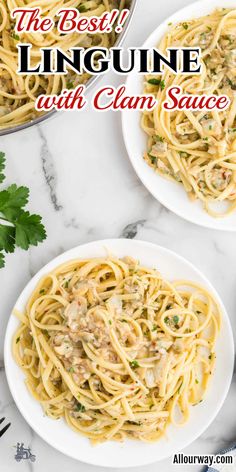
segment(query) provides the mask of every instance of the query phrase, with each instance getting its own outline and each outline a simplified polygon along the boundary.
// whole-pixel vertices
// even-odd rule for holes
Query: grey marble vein
[[[139,220],[139,221],[132,223],[128,224],[122,231],[120,235],[120,238],[133,239],[135,238],[138,232],[139,228],[144,226],[146,220]]]
[[[67,228],[79,229],[79,225],[77,221],[76,222],[76,218],[71,218],[70,220],[66,221],[65,220],[64,226]]]
[[[218,244],[215,240],[213,243],[216,250],[219,255],[224,256],[225,256],[225,250],[224,252],[220,244]]]
[[[52,155],[48,147],[47,140],[45,136],[40,127],[38,127],[38,132],[41,140],[40,155],[41,160],[42,164],[42,168],[46,183],[48,187],[51,202],[55,211],[59,211],[62,209],[62,205],[58,201],[57,193],[56,192],[57,176],[55,167]]]

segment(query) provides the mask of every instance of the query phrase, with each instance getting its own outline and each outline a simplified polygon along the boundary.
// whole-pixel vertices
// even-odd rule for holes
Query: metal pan
[[[18,131],[23,130],[47,120],[58,112],[54,111],[49,112],[44,114],[44,115],[22,124],[17,126],[4,129],[0,131],[0,136],[10,134]],[[127,0],[126,5],[130,9],[130,13],[124,28],[122,32],[118,37],[116,42],[114,45],[114,47],[122,46],[121,45],[123,42],[129,28],[131,21],[133,17],[136,5],[138,0]],[[93,76],[86,84],[86,91],[92,88],[96,83],[99,80],[100,76]]]

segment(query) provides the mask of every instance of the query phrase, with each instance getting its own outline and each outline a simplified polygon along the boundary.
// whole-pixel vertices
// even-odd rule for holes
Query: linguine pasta
[[[228,215],[236,209],[236,10],[222,8],[217,10],[210,15],[178,24],[174,26],[170,25],[168,31],[158,46],[161,52],[166,53],[166,48],[179,46],[194,47],[201,47],[201,56],[202,70],[200,75],[176,75],[166,69],[161,79],[148,75],[145,82],[145,93],[152,93],[158,98],[158,106],[151,112],[144,112],[142,119],[142,128],[148,136],[148,150],[143,157],[151,167],[162,176],[181,184],[191,199],[199,199],[208,213],[214,217]],[[161,107],[166,98],[166,88],[177,85],[181,86],[184,93],[197,95],[206,94],[227,95],[230,99],[231,104],[227,110],[221,111],[214,110],[210,112],[202,111],[166,111]],[[219,207],[224,201],[226,208],[213,208],[213,202]]]
[[[32,294],[23,313],[15,312],[21,322],[13,340],[14,358],[25,374],[27,387],[35,399],[40,402],[45,413],[53,419],[64,417],[71,428],[87,437],[94,443],[110,440],[138,439],[144,441],[155,441],[164,434],[169,424],[184,424],[189,418],[191,405],[196,405],[204,399],[215,361],[215,344],[220,324],[220,308],[208,291],[189,281],[176,281],[172,283],[165,280],[157,270],[144,267],[130,257],[120,259],[109,257],[67,262],[42,278]]]
[[[58,32],[55,25],[53,30],[47,33],[14,33],[15,21],[11,18],[10,13],[13,9],[25,6],[29,8],[41,7],[42,15],[50,17],[56,21],[56,12],[62,8],[77,8],[83,15],[90,16],[94,15],[101,16],[104,12],[117,8],[123,9],[126,5],[126,0],[61,0],[55,1],[49,0],[39,3],[32,0],[0,0],[0,130],[16,126],[34,119],[42,114],[36,111],[34,105],[36,98],[41,94],[60,94],[62,90],[66,88],[70,89],[87,82],[90,76],[87,72],[77,76],[71,69],[66,75],[17,75],[18,63],[18,57],[17,42],[32,44],[31,55],[31,64],[32,68],[37,65],[40,59],[40,47],[59,47],[65,52],[74,47],[81,47],[86,49],[93,46],[109,48],[114,45],[116,38],[115,30],[111,33],[81,34],[76,32],[64,35]]]

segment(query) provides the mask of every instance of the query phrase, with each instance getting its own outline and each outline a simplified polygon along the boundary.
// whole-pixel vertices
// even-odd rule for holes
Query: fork
[[[3,434],[7,431],[7,429],[10,427],[11,423],[8,423],[7,425],[3,427],[4,428],[0,430],[0,437],[4,435]],[[0,425],[5,419],[5,417],[4,417],[0,419]]]

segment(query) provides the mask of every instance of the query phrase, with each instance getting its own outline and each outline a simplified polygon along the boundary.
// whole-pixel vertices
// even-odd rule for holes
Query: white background
[[[40,472],[45,469],[51,472],[92,472],[94,468],[72,460],[52,449],[29,428],[15,406],[6,383],[2,349],[5,330],[10,311],[21,290],[34,273],[52,258],[65,250],[84,242],[111,237],[133,237],[154,242],[176,251],[188,259],[203,271],[218,291],[228,310],[232,323],[235,329],[236,257],[235,233],[225,233],[205,229],[186,222],[163,208],[145,189],[136,176],[129,162],[122,139],[120,113],[108,112],[101,115],[87,107],[85,111],[64,113],[44,124],[13,135],[0,138],[0,150],[5,151],[7,159],[7,181],[29,186],[31,191],[30,209],[41,214],[49,236],[44,244],[27,252],[20,251],[7,256],[6,268],[0,271],[1,318],[0,331],[0,419],[3,415],[12,422],[11,428],[0,440],[0,452],[1,468],[2,472],[29,471]],[[140,46],[158,24],[179,8],[189,4],[189,0],[138,0],[138,6],[125,42],[125,46]],[[217,418],[205,434],[184,451],[185,453],[200,454],[215,452],[236,441],[235,408],[235,377],[230,393],[223,408]],[[14,459],[14,446],[18,441],[31,446],[37,460],[33,465],[26,462],[16,463]],[[172,466],[170,460],[137,470],[141,472],[198,471],[202,467]],[[110,72],[99,84],[121,84],[122,78]]]

